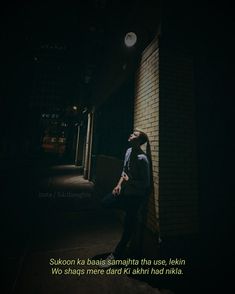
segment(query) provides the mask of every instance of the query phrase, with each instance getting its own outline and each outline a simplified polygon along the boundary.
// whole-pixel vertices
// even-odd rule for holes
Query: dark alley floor
[[[119,218],[111,211],[107,211],[102,208],[94,192],[93,183],[83,179],[80,168],[67,165],[61,165],[43,168],[42,165],[35,173],[30,168],[18,178],[19,184],[19,190],[17,186],[7,189],[8,193],[14,193],[16,198],[17,193],[25,192],[26,198],[24,207],[19,207],[20,216],[17,207],[18,202],[14,199],[14,207],[9,200],[9,210],[12,214],[9,218],[9,233],[4,250],[4,259],[7,265],[5,272],[8,293],[40,294],[67,293],[146,293],[174,293],[166,289],[153,288],[145,282],[134,279],[126,275],[85,275],[81,276],[73,275],[51,275],[50,258],[59,259],[85,259],[111,252],[120,237],[122,226]],[[25,189],[21,179],[24,179],[24,184],[30,186]],[[14,227],[14,222],[18,223],[18,229]]]

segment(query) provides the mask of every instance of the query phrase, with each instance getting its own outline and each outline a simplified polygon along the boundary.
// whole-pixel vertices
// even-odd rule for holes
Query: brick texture
[[[148,207],[149,211],[147,221],[147,226],[152,232],[159,231],[159,225],[158,221],[159,215],[159,158],[158,150],[159,142],[159,51],[157,38],[143,51],[139,67],[136,76],[136,89],[134,105],[134,128],[138,128],[146,132],[149,138],[151,149],[154,188],[150,198]]]
[[[160,158],[159,162],[160,180],[159,190],[160,198],[159,204],[160,208],[160,225],[162,235],[168,236],[196,234],[198,229],[198,202],[197,177],[196,129],[195,110],[193,91],[193,59],[189,54],[177,49],[168,48],[162,44],[160,48],[161,51],[159,67],[160,73],[160,134],[159,138],[160,144],[159,150]]]
[[[143,52],[139,66],[136,75],[136,88],[134,106],[134,127],[139,128],[148,134],[151,148],[152,167],[153,183],[154,189],[149,201],[149,210],[147,222],[148,228],[154,232],[160,232],[162,236],[170,236],[190,234],[195,234],[197,231],[198,219],[197,196],[198,198],[197,187],[196,141],[195,119],[193,93],[193,65],[192,58],[188,55],[179,50],[173,49],[169,49],[156,38]]]

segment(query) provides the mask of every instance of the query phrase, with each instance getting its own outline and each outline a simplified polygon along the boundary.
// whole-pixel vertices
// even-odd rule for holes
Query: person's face
[[[128,141],[130,143],[132,144],[130,145],[139,145],[139,140],[140,132],[136,131],[135,131],[131,134],[130,135]]]

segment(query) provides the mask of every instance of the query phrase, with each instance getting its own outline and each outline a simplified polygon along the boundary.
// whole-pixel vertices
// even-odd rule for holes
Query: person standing
[[[103,206],[107,208],[113,208],[125,210],[125,215],[123,231],[121,238],[114,251],[106,259],[107,262],[102,266],[105,267],[109,265],[108,260],[121,258],[124,255],[126,247],[134,232],[136,227],[139,208],[143,205],[147,198],[150,188],[150,162],[148,157],[141,148],[144,143],[148,142],[148,137],[143,131],[135,130],[129,137],[128,141],[130,145],[126,152],[124,162],[123,170],[120,178],[117,184],[114,188],[112,192],[105,196],[102,200]]]

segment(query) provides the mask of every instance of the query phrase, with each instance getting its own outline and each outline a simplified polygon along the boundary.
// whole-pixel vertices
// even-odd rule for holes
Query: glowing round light
[[[73,106],[73,110],[77,111],[75,110],[77,110],[77,106]]]
[[[135,33],[133,32],[128,32],[125,37],[125,44],[127,47],[131,47],[134,46],[137,41],[137,37]]]

